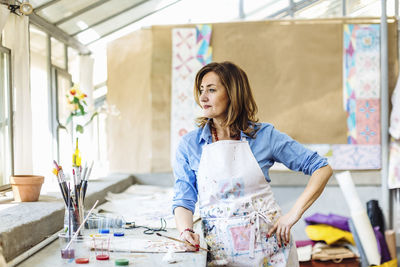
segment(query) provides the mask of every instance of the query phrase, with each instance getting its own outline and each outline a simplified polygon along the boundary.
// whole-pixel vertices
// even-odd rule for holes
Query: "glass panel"
[[[307,19],[318,18],[342,17],[342,0],[332,0],[330,1],[321,1],[306,7],[296,12],[295,13],[295,18],[303,18]]]
[[[398,0],[387,0],[387,16],[395,16],[395,2]]]
[[[94,63],[93,70],[93,84],[96,85],[107,82],[107,52],[105,48],[103,49],[98,49],[94,51],[93,52]]]
[[[30,30],[30,75],[31,91],[32,119],[34,122],[32,125],[32,137],[34,141],[32,145],[33,155],[33,172],[42,174],[46,177],[45,182],[44,191],[47,191],[49,185],[58,186],[56,179],[52,173],[48,163],[57,158],[53,151],[53,146],[52,137],[50,116],[51,110],[48,82],[48,56],[47,52],[48,42],[48,35],[31,24],[29,28]]]
[[[275,13],[276,14],[277,14],[287,8],[288,8],[289,5],[288,0],[274,0],[276,1],[271,1],[268,6],[261,10],[261,12],[258,12],[258,16],[263,16],[258,19],[264,19],[272,17],[276,17]]]
[[[234,20],[238,18],[238,1],[226,0],[221,0],[217,1],[211,0],[204,0],[202,1],[182,1],[160,11],[148,16],[144,19],[139,21],[139,23],[132,24],[132,28],[136,27],[136,25],[146,26],[156,24],[156,25],[167,24],[198,23],[210,23],[228,21]],[[165,0],[160,2],[150,1],[107,21],[77,35],[78,39],[85,44],[95,40],[101,36],[107,34],[136,20],[140,20],[143,16],[176,2],[173,0]],[[224,13],[220,11],[224,9]]]
[[[128,9],[141,2],[144,0],[119,0],[117,5],[114,1],[109,1],[78,16],[59,25],[59,27],[65,31],[69,34],[75,34],[75,33],[85,29],[89,26],[94,24],[102,20],[126,9]]]
[[[59,148],[60,164],[68,168],[72,165],[72,149],[73,145],[72,134],[72,124],[66,125],[66,121],[69,115],[70,110],[66,98],[66,96],[71,87],[71,77],[63,73],[56,71],[57,75],[57,92],[58,100],[57,98],[58,109],[57,114],[59,123],[67,127],[67,130],[60,128],[58,130],[58,140]]]
[[[53,0],[30,0],[29,3],[33,6],[31,7],[36,8],[42,5],[52,1]]]
[[[106,85],[104,85],[97,88],[93,91],[93,97],[95,104],[95,108],[97,108],[101,107],[108,91],[108,89]]]
[[[109,163],[107,157],[107,122],[106,124],[107,118],[107,114],[103,113],[99,113],[93,121],[93,127],[94,131],[93,135],[93,139],[95,143],[96,150],[93,156],[96,162],[96,169],[95,167],[92,173],[92,176],[97,177],[101,177],[105,174],[109,172]]]
[[[72,77],[72,81],[75,83],[79,83],[79,70],[80,72],[79,63],[79,55],[78,51],[70,47],[68,47],[68,71],[71,75]]]
[[[59,67],[60,68],[65,69],[65,47],[63,43],[53,38],[51,38],[51,60],[52,64]]]
[[[9,178],[12,173],[11,142],[11,128],[9,115],[10,103],[9,99],[11,90],[10,87],[9,75],[10,67],[10,58],[9,53],[3,52],[5,51],[0,51],[0,186],[2,185],[9,184]]]
[[[381,14],[381,1],[377,0],[347,0],[347,4],[346,8],[347,10],[348,16],[352,17],[373,16],[380,16]]]
[[[38,15],[44,18],[48,21],[52,23],[54,23],[62,19],[71,15],[79,10],[84,8],[94,3],[100,1],[98,0],[92,0],[76,1],[66,0],[62,0],[60,1],[55,3],[37,12]]]
[[[244,1],[244,11],[246,16],[246,20],[262,20],[275,13],[279,11],[288,7],[289,5],[289,0],[269,0],[267,1]]]

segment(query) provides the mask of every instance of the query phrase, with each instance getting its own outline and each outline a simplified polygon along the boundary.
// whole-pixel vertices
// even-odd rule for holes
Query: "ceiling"
[[[217,22],[290,18],[340,17],[347,8],[347,15],[380,2],[380,0],[256,0],[132,0],[29,0],[35,11],[30,15],[30,22],[42,28],[49,34],[84,54],[90,52],[88,46],[127,28],[134,29],[132,25],[140,27],[156,24],[212,23]],[[28,0],[19,0],[20,3]],[[375,14],[366,14],[370,16]]]

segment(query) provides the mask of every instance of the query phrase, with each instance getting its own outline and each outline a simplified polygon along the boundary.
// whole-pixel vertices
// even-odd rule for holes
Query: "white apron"
[[[202,218],[205,234],[205,238],[210,250],[208,254],[208,261],[210,265],[244,266],[269,266],[280,267],[287,266],[292,267],[299,266],[296,249],[292,237],[290,244],[279,247],[275,234],[268,238],[266,236],[269,230],[281,215],[281,211],[274,198],[269,184],[266,180],[251,150],[247,141],[222,140],[215,143],[204,145],[199,166],[197,179],[199,196],[200,214]]]

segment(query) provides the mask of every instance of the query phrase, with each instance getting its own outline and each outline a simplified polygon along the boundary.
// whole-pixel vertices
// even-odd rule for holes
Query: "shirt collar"
[[[212,138],[210,124],[210,120],[212,119],[208,119],[208,121],[203,128],[201,132],[200,136],[198,140],[198,144],[199,142],[200,144],[203,139],[206,143],[210,143],[212,142]],[[240,136],[240,140],[241,140],[245,137],[246,139],[250,137],[242,131],[241,130]]]
[[[208,121],[203,128],[200,135],[198,142],[199,144],[203,140],[207,143],[211,143],[212,141],[211,131],[210,126],[210,120],[212,119],[208,119]]]

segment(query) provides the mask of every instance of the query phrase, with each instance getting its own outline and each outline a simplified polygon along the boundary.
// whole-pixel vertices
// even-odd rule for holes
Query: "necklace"
[[[214,137],[215,141],[215,142],[219,141],[216,129],[213,127],[212,128],[212,133]]]
[[[211,126],[211,130],[213,137],[214,135],[215,142],[219,141],[219,140],[216,129],[214,126]],[[240,140],[240,135],[236,134],[232,136],[231,137],[235,138],[232,140]]]

